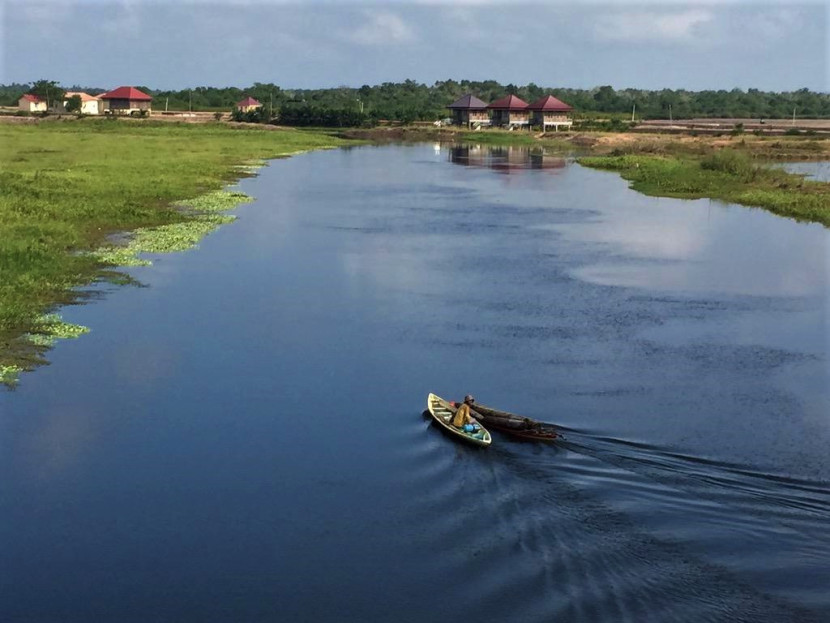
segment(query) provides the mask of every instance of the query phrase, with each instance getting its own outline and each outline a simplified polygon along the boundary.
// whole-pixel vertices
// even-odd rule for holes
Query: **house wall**
[[[135,111],[140,111],[142,110],[151,111],[151,102],[147,101],[139,101],[123,99],[110,99],[101,101],[105,102],[104,110],[108,111],[112,114],[129,114]]]
[[[100,102],[99,100],[90,100],[86,101],[82,101],[81,106],[80,113],[90,115],[98,115],[102,111],[99,106]],[[55,112],[66,114],[67,112],[66,107],[68,103],[66,99],[59,108],[56,108]]]
[[[527,125],[529,122],[529,112],[525,111],[494,110],[492,121],[493,125],[505,126],[514,125]]]
[[[568,113],[560,112],[548,112],[534,111],[532,120],[532,124],[541,126],[550,125],[556,126],[565,125],[572,125],[572,121]]]
[[[81,111],[84,114],[95,115],[99,115],[99,100],[91,100],[82,102]]]
[[[47,110],[47,106],[45,101],[37,102],[33,102],[20,98],[18,104],[19,110],[31,113],[32,112],[43,112]]]
[[[465,125],[476,124],[489,125],[490,121],[488,110],[452,109],[451,109],[453,125]]]

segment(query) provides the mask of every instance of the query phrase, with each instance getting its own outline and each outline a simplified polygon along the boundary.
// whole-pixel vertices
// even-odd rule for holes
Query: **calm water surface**
[[[643,197],[615,175],[525,151],[420,146],[321,151],[275,162],[240,187],[258,200],[239,209],[239,220],[208,237],[196,251],[154,258],[155,266],[130,270],[148,288],[104,289],[100,301],[64,310],[65,319],[92,327],[92,334],[56,347],[50,366],[24,377],[18,390],[0,394],[0,620],[7,621],[627,621],[830,621],[830,448],[828,230],[728,204]],[[561,425],[567,438],[556,445],[517,443],[496,433],[489,450],[461,446],[444,436],[421,415],[429,390],[454,400],[471,392],[482,402]]]

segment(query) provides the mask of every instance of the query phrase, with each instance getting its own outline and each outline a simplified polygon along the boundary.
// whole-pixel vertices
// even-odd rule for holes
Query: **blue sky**
[[[471,0],[362,2],[251,0],[152,2],[145,0],[0,0],[0,83],[23,82],[44,78],[70,84],[108,88],[124,84],[146,85],[158,89],[210,86],[247,86],[255,82],[273,82],[285,88],[353,86],[411,79],[429,84],[444,79],[494,79],[502,83],[585,88],[608,84],[617,88],[758,89],[780,91],[802,88],[830,91],[828,35],[830,28],[830,2],[619,2],[536,2]]]

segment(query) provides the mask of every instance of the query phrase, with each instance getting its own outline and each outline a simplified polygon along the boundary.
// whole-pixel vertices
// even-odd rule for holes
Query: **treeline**
[[[154,97],[153,110],[227,111],[248,95],[262,102],[265,115],[278,117],[281,123],[301,125],[360,125],[387,119],[405,122],[440,119],[449,115],[446,106],[466,93],[472,93],[487,103],[511,93],[529,102],[550,93],[574,107],[576,117],[635,115],[640,119],[657,119],[702,117],[789,118],[795,113],[798,118],[830,118],[830,94],[801,89],[793,92],[768,92],[750,89],[692,91],[667,89],[659,90],[626,89],[616,90],[610,86],[582,89],[541,87],[531,83],[525,86],[503,85],[495,81],[439,81],[430,86],[410,80],[402,82],[358,87],[341,87],[325,89],[284,89],[275,84],[255,83],[247,89],[204,87],[174,91],[155,90],[149,87],[135,85]],[[18,98],[32,86],[29,84],[0,85],[0,104],[15,106]],[[94,95],[104,89],[73,86],[65,90],[82,90]]]

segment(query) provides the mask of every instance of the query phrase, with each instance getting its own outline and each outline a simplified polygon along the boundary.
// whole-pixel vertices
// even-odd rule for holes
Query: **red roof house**
[[[493,112],[492,121],[492,125],[503,126],[511,128],[529,125],[529,119],[528,104],[518,97],[514,95],[508,95],[491,103],[487,108]]]
[[[531,124],[540,126],[544,129],[551,127],[558,131],[560,126],[571,128],[572,122],[568,113],[574,109],[571,106],[559,100],[551,95],[548,95],[532,103],[526,107],[531,113]]]
[[[458,125],[465,125],[469,127],[473,125],[489,125],[490,121],[486,103],[471,94],[467,94],[454,102],[447,107],[451,110],[453,124]]]
[[[259,108],[263,105],[259,101],[249,96],[248,96],[236,104],[236,109],[242,112],[248,112]]]
[[[97,97],[103,102],[105,114],[137,114],[143,111],[150,112],[152,97],[133,87],[127,86],[123,86],[103,94]]]
[[[47,104],[46,100],[37,95],[29,94],[24,94],[19,98],[18,105],[19,110],[27,112],[45,112],[47,109]]]

